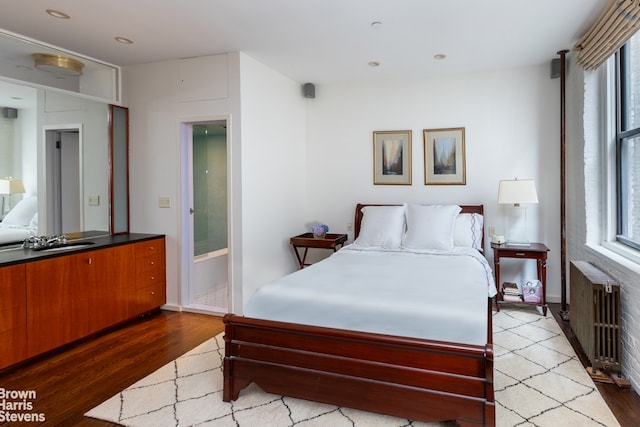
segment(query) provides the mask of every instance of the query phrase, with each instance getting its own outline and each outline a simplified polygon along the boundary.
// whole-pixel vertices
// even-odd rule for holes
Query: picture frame
[[[373,167],[374,185],[412,185],[412,130],[400,130],[398,131],[373,131],[373,160],[374,158]]]
[[[466,166],[465,143],[465,127],[458,128],[428,129],[423,129],[424,148],[425,185],[466,185]]]

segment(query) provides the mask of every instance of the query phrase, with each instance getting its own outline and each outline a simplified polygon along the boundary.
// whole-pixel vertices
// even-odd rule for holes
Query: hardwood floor
[[[618,420],[622,427],[633,427],[640,426],[640,397],[636,392],[629,388],[620,388],[614,384],[609,384],[596,382],[596,386]],[[587,357],[570,327],[569,321],[562,320],[560,314],[561,308],[560,304],[548,304],[551,312],[570,342],[584,366],[591,366]]]
[[[83,414],[125,388],[210,338],[223,331],[222,318],[198,314],[161,311],[136,320],[123,326],[89,338],[26,364],[0,372],[0,386],[6,390],[34,390],[37,397],[31,401],[34,407],[29,411],[15,411],[41,413],[46,417],[46,425],[75,426],[114,426],[114,424],[84,417]],[[0,424],[19,427],[20,423]],[[32,422],[23,424],[32,426],[37,424]]]
[[[86,339],[80,342],[22,365],[0,372],[0,388],[7,390],[34,390],[37,395],[33,402],[32,412],[45,414],[46,419],[45,425],[84,426],[93,427],[116,426],[114,424],[84,417],[84,413],[125,388],[210,338],[223,331],[222,318],[198,314],[161,311],[134,321],[123,326]],[[598,388],[623,427],[634,427],[640,425],[640,396],[630,389],[622,389],[610,384],[598,384]],[[559,304],[549,304],[551,310],[575,349],[577,343],[566,321],[559,320]],[[20,422],[0,425],[20,426]],[[24,423],[30,427],[36,423]],[[576,351],[580,354],[581,350],[578,346]]]

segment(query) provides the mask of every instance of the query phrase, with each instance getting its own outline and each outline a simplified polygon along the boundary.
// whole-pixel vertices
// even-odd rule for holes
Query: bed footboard
[[[495,411],[493,385],[493,348],[490,342],[484,346],[476,346],[358,332],[255,319],[229,314],[225,316],[224,401],[237,400],[241,390],[253,381],[266,392],[428,422],[454,420],[461,426],[495,426]]]

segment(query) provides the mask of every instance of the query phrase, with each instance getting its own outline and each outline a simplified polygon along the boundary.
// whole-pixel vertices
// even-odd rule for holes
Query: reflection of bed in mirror
[[[0,245],[17,242],[21,242],[32,234],[37,232],[38,227],[37,212],[37,197],[31,196],[24,199],[17,203],[7,214],[0,223]]]

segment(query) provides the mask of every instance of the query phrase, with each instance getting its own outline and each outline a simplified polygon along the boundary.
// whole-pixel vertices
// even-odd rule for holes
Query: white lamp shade
[[[5,179],[0,179],[0,194],[10,195],[13,194],[25,193],[25,189],[23,183],[21,179],[7,178],[3,178]]]
[[[538,204],[538,199],[534,180],[530,179],[525,179],[521,180],[515,179],[513,180],[502,180],[499,182],[498,201],[499,204],[512,204],[516,206],[523,204]]]

